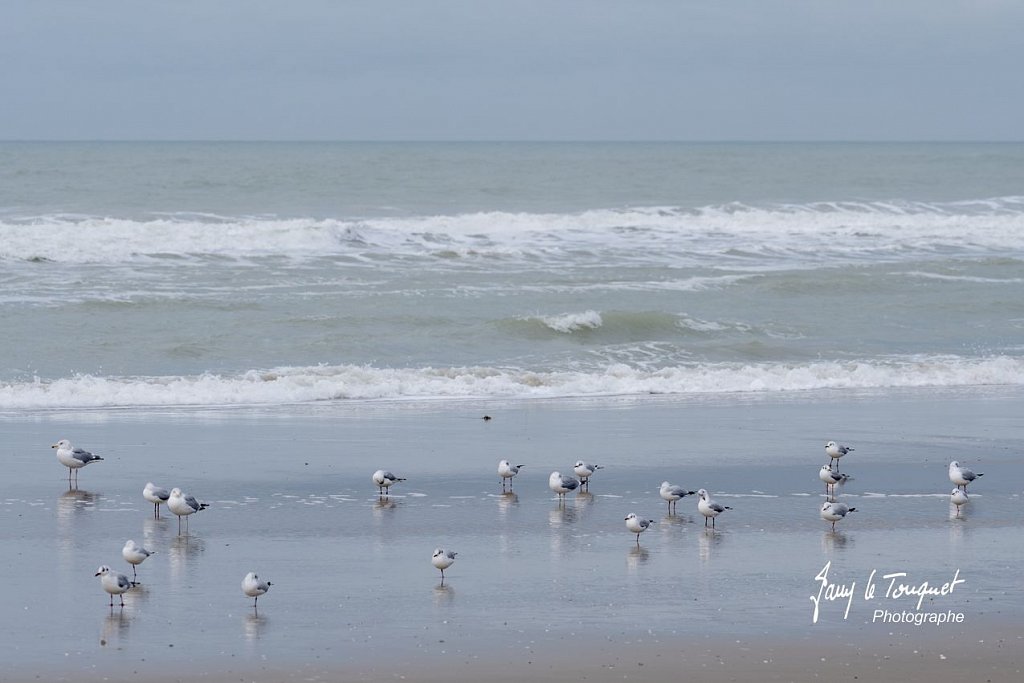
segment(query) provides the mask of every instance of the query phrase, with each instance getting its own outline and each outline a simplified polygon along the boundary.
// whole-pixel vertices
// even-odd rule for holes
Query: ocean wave
[[[194,214],[160,215],[148,220],[62,215],[6,218],[0,222],[0,259],[30,262],[43,266],[55,263],[113,263],[155,260],[192,264],[207,259],[247,260],[274,257],[293,259],[350,258],[358,262],[413,257],[456,262],[466,259],[510,260],[579,258],[588,254],[596,260],[614,253],[617,263],[699,260],[702,254],[731,259],[741,268],[751,259],[796,255],[804,257],[877,255],[955,249],[971,252],[1024,251],[1024,197],[1005,197],[968,202],[931,203],[909,202],[833,202],[756,206],[737,203],[699,208],[649,207],[592,210],[568,214],[490,212],[450,215],[374,218],[339,217],[327,219],[211,216]]]
[[[395,369],[348,365],[280,368],[260,371],[254,370],[234,376],[216,375],[149,377],[105,377],[78,375],[64,379],[0,383],[0,410],[175,406],[226,406],[275,405],[344,400],[419,400],[493,398],[512,399],[592,397],[654,394],[679,395],[792,392],[828,389],[878,389],[903,387],[1024,386],[1024,359],[1003,356],[980,359],[939,356],[870,361],[742,364],[692,364],[654,370],[639,369],[622,364],[611,364],[598,371],[548,371],[486,367]]]

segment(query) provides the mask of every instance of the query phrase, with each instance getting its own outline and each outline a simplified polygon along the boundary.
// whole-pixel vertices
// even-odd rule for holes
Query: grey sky
[[[1024,2],[1013,0],[295,0],[9,0],[0,6],[0,139],[415,139],[930,140],[1023,140],[1024,131]]]

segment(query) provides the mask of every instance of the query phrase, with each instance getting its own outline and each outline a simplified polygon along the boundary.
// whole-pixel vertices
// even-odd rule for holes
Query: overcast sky
[[[0,4],[0,139],[623,140],[1024,140],[1024,1],[1012,0],[6,0]]]

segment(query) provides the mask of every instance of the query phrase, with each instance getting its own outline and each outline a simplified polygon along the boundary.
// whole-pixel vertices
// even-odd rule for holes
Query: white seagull
[[[963,490],[958,487],[952,490],[950,499],[952,504],[956,505],[956,517],[960,516],[960,507],[968,503],[969,498],[965,490]]]
[[[949,464],[948,473],[950,481],[962,489],[966,490],[967,485],[973,481],[978,477],[983,476],[984,473],[976,473],[966,467],[962,467],[956,460]]]
[[[159,510],[161,503],[166,503],[170,496],[170,492],[166,489],[155,485],[151,482],[147,482],[143,490],[143,497],[148,501],[154,504],[154,517],[159,518],[160,514]]]
[[[725,510],[733,509],[728,506],[723,506],[711,499],[707,491],[702,488],[696,493],[699,497],[698,504],[698,510],[705,518],[705,525],[706,527],[709,519],[711,519],[713,529],[715,518]]]
[[[670,484],[668,481],[663,481],[660,486],[659,493],[660,497],[668,502],[669,515],[671,514],[676,502],[683,497],[696,494],[696,491],[689,491],[680,486]]]
[[[563,476],[560,472],[556,471],[549,476],[549,488],[558,495],[560,500],[563,500],[565,493],[572,491],[579,487],[580,483],[576,478],[568,476]]]
[[[254,609],[256,608],[259,596],[266,594],[272,584],[270,581],[260,579],[255,572],[250,572],[246,574],[241,583],[241,589],[246,596],[254,598]]]
[[[820,515],[823,520],[828,521],[832,523],[832,530],[835,530],[835,523],[844,518],[848,513],[856,511],[856,508],[850,507],[842,503],[830,502],[826,502],[821,506]]]
[[[574,472],[580,479],[581,485],[589,490],[589,478],[599,469],[603,469],[603,466],[587,463],[581,460],[574,463]]]
[[[444,579],[444,570],[452,565],[455,560],[457,553],[453,551],[436,548],[433,553],[431,561],[434,567],[439,569],[441,573],[441,582],[443,585]]]
[[[819,478],[826,484],[826,496],[831,488],[833,495],[835,490],[834,488],[836,484],[842,485],[853,478],[848,475],[840,473],[829,466],[831,465],[823,465],[819,472]]]
[[[829,441],[825,446],[825,452],[830,458],[829,465],[838,460],[845,455],[855,450],[853,447],[838,444],[834,441]]]
[[[380,495],[382,496],[386,494],[388,488],[397,482],[401,481],[405,481],[405,478],[398,477],[389,471],[383,470],[377,470],[372,476],[373,482],[378,486]]]
[[[74,473],[74,482],[77,487],[78,480],[78,474],[77,470],[93,462],[104,460],[103,458],[81,448],[73,448],[68,439],[62,439],[50,447],[57,450],[56,455],[59,462],[63,465],[69,468],[69,486],[72,481],[72,473]]]
[[[624,518],[625,520],[626,526],[629,531],[636,534],[637,538],[637,544],[639,547],[639,542],[640,534],[649,528],[656,521],[638,518],[635,513],[630,513]]]
[[[113,609],[113,596],[117,594],[120,598],[120,606],[124,607],[123,594],[131,588],[132,584],[129,580],[126,575],[113,572],[108,566],[104,565],[99,567],[95,575],[100,577],[102,589],[110,595],[110,605]]]
[[[186,534],[188,531],[188,521],[187,517],[192,514],[207,508],[208,504],[204,503],[200,503],[191,495],[184,494],[179,488],[173,488],[170,493],[167,504],[168,509],[173,513],[178,516],[178,530],[180,535],[181,529],[181,521],[182,517],[186,517]]]
[[[513,465],[507,460],[501,460],[498,464],[498,473],[501,478],[503,492],[505,489],[506,480],[508,480],[509,488],[511,488],[511,479],[519,473],[519,469],[525,465]]]
[[[140,564],[152,554],[152,552],[143,547],[136,544],[134,540],[129,539],[122,549],[122,555],[125,560],[133,566],[133,586],[137,581],[137,574],[136,567]]]

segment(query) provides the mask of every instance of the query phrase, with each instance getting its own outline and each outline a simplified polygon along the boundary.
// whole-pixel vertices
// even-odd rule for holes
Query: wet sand
[[[460,403],[331,404],[251,410],[89,411],[0,416],[6,464],[0,507],[0,551],[7,560],[0,635],[10,653],[0,665],[0,680],[26,680],[309,680],[662,680],[691,673],[703,680],[809,680],[819,677],[876,680],[1015,680],[1024,603],[1020,590],[1024,429],[1019,391],[911,392],[695,401],[657,398],[474,404]],[[828,438],[857,447],[841,464],[855,479],[839,492],[839,499],[858,508],[832,532],[817,514],[825,489],[817,477]],[[129,537],[157,552],[139,567],[140,586],[126,594],[126,607],[110,610],[94,573],[101,563],[131,574],[119,551]],[[179,536],[173,514],[156,521],[140,490],[147,481],[188,490],[211,508],[189,518],[190,534]],[[704,487],[730,509],[707,532],[693,498],[684,498],[671,516],[656,489],[665,478],[693,490]],[[569,472],[576,458],[602,463],[588,494],[571,493],[562,506],[545,486],[551,469]],[[80,471],[79,488],[71,491],[49,445],[64,437],[107,458]],[[953,517],[945,465],[956,458],[983,472],[960,519]],[[909,586],[963,580],[947,595],[886,599],[884,574],[901,572]],[[960,624],[882,624],[872,618],[878,608],[964,615]],[[819,574],[830,561],[829,580],[855,588],[852,599],[821,600],[818,623],[811,622]],[[238,586],[244,573],[255,570],[275,583],[256,613]],[[369,476],[381,466],[407,478],[382,502]],[[460,552],[442,587],[429,559],[436,545]],[[527,464],[504,496],[495,469],[501,457]],[[622,521],[630,510],[658,522],[636,542]],[[864,597],[872,577],[879,594]]]

